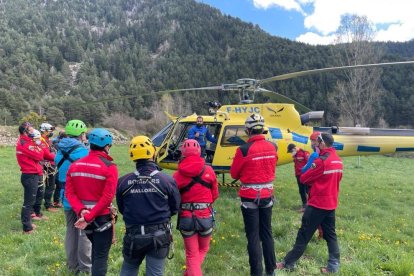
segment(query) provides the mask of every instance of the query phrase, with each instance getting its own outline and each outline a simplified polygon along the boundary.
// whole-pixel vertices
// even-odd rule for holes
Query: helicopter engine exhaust
[[[324,111],[313,111],[300,115],[300,117],[302,125],[305,124],[310,121],[314,121],[323,119]]]

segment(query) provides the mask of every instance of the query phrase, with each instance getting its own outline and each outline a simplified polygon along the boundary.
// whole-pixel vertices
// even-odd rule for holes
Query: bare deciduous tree
[[[159,101],[154,101],[149,108],[143,108],[144,112],[149,114],[150,119],[145,119],[145,118],[138,120],[132,117],[122,113],[114,113],[104,119],[103,126],[125,131],[129,136],[142,135],[152,135],[161,129],[168,121],[168,119],[164,112],[165,111],[173,115],[179,116],[182,115],[187,115],[191,114],[191,103],[185,101],[183,97],[179,96],[172,96],[168,94],[164,94]]]
[[[330,99],[333,104],[337,105],[340,113],[340,120],[342,124],[368,126],[375,124],[379,121],[378,112],[380,98],[382,93],[382,89],[380,81],[381,69],[375,68],[370,69],[362,69],[350,70],[345,73],[346,79],[337,82],[336,88]],[[379,62],[381,55],[381,50],[373,42],[375,34],[373,24],[364,16],[350,15],[342,18],[340,27],[337,32],[337,36],[336,43],[340,50],[340,60],[343,66],[375,63]]]

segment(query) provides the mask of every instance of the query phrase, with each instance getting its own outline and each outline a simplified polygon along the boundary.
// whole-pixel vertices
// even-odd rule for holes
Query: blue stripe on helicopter
[[[396,148],[396,152],[401,152],[410,151],[414,151],[414,148],[410,147],[412,148]]]
[[[283,137],[281,130],[278,128],[269,128],[269,129],[272,139],[282,139]]]
[[[357,149],[358,152],[380,152],[380,147],[366,146],[358,146]]]
[[[300,135],[296,133],[292,133],[292,137],[293,141],[295,141],[303,144],[307,144],[308,142],[308,137],[306,136]]]
[[[343,143],[335,142],[334,141],[333,146],[336,150],[343,150],[344,146],[344,144]]]

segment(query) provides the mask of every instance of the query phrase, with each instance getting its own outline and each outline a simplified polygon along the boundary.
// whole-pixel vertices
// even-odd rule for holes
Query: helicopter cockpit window
[[[239,146],[244,144],[247,142],[248,138],[247,134],[245,132],[245,126],[229,126],[225,128],[221,141],[221,146]]]
[[[188,138],[189,129],[195,124],[189,123],[179,123],[170,137],[171,140],[169,144],[168,151],[168,155],[165,160],[176,161],[180,159],[181,154],[180,147],[183,141]],[[213,159],[216,145],[208,141],[207,140],[206,153],[205,159],[207,163],[211,163]],[[213,137],[217,138],[220,134],[221,124],[207,123],[206,126],[208,127],[209,131]]]
[[[153,136],[151,140],[153,141],[153,143],[156,147],[160,147],[166,136],[170,130],[173,125],[173,122],[169,122],[166,126]]]

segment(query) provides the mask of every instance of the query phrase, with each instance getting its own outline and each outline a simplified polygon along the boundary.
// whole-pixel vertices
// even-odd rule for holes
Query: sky
[[[196,0],[219,9],[224,14],[239,18],[244,21],[259,25],[265,31],[272,35],[314,45],[325,45],[334,43],[335,34],[340,24],[341,16],[349,14],[355,14],[359,16],[366,16],[373,24],[375,32],[375,41],[384,41],[403,42],[408,41],[414,38],[414,0]]]

